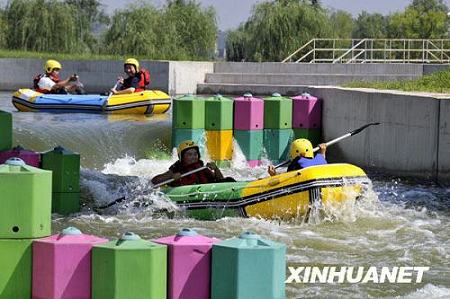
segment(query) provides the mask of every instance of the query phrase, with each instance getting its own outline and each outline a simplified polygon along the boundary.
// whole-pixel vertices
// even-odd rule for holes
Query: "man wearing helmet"
[[[150,74],[146,69],[140,68],[138,60],[134,58],[129,58],[124,61],[124,71],[128,77],[124,79],[121,75],[118,77],[116,85],[109,91],[114,94],[127,94],[141,91],[145,90],[146,86],[150,83]]]
[[[167,180],[174,179],[173,183],[169,183],[170,186],[179,186],[186,185],[203,184],[223,181],[225,180],[229,181],[229,179],[225,179],[216,164],[211,162],[206,164],[207,168],[183,177],[180,176],[185,173],[202,167],[205,163],[200,158],[200,153],[198,145],[194,141],[188,140],[180,143],[177,149],[179,160],[171,166],[167,172],[156,176],[151,180],[153,184],[158,184]]]
[[[39,92],[44,93],[54,93],[58,94],[75,93],[82,93],[85,92],[81,89],[77,90],[78,86],[75,82],[78,81],[78,76],[75,74],[71,76],[64,80],[60,80],[59,73],[62,67],[58,61],[50,59],[51,60],[47,60],[44,66],[45,73],[38,75],[33,79],[34,89]]]
[[[326,158],[326,144],[319,144],[320,153],[314,156],[313,149],[312,145],[310,141],[306,139],[297,139],[292,142],[290,151],[290,155],[291,161],[287,169],[289,171],[297,170],[311,166],[327,164]],[[272,176],[277,175],[276,170],[273,165],[269,165],[268,169],[268,173]]]

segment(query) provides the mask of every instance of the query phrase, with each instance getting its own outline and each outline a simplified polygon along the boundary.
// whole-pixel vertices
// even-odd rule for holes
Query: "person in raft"
[[[39,74],[33,78],[33,85],[35,90],[42,93],[47,94],[65,94],[69,93],[74,94],[84,94],[83,85],[79,81],[78,75],[74,74],[64,80],[60,80],[59,73],[62,68],[61,63],[55,60],[51,59],[47,60],[44,66],[45,73]]]
[[[207,168],[184,177],[181,177],[181,175],[190,171],[203,167],[204,163],[200,158],[200,153],[198,145],[194,141],[188,140],[180,143],[177,149],[179,160],[169,167],[168,171],[162,174],[155,176],[151,181],[154,185],[172,179],[176,179],[167,185],[172,186],[177,186],[201,184],[220,182],[230,182],[235,180],[231,178],[224,178],[222,173],[215,163],[211,162],[206,164]]]
[[[313,151],[313,147],[311,143],[308,139],[297,139],[292,142],[290,152],[291,161],[287,169],[288,172],[305,168],[311,166],[327,164],[326,157],[326,149],[327,147],[325,143],[319,144],[319,148],[320,152],[315,157]],[[273,165],[269,165],[268,170],[269,175],[272,176],[277,175],[276,169]]]
[[[143,68],[140,68],[139,61],[134,58],[129,58],[124,61],[124,71],[128,77],[124,79],[122,76],[118,76],[116,85],[110,90],[112,94],[128,94],[143,91],[147,88],[145,87],[150,84],[150,75],[149,71]]]

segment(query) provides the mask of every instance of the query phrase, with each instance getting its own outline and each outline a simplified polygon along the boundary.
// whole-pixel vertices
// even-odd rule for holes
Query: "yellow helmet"
[[[60,63],[58,61],[50,59],[51,60],[47,60],[44,66],[44,70],[47,72],[51,72],[54,69],[61,69],[62,67]]]
[[[199,146],[193,141],[191,140],[188,140],[181,142],[178,147],[177,150],[177,151],[179,159],[181,159],[181,156],[184,151],[192,148],[196,148],[200,158]]]
[[[313,148],[311,142],[307,139],[297,139],[292,142],[290,152],[291,159],[293,159],[297,157],[298,156],[302,156],[308,158],[312,158],[314,157],[313,152]]]
[[[137,73],[138,70],[139,72],[139,64],[138,60],[137,60],[134,58],[129,58],[125,60],[124,65],[128,65],[126,64],[133,65],[135,68]]]

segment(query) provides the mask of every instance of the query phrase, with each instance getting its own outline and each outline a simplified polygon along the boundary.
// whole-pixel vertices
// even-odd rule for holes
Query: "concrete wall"
[[[390,172],[399,175],[408,175],[438,179],[450,183],[450,130],[449,126],[450,116],[450,95],[446,96],[429,95],[414,93],[383,91],[367,89],[350,89],[334,87],[308,87],[308,92],[324,100],[323,111],[323,128],[324,140],[330,140],[370,122],[381,122],[381,125],[368,128],[363,132],[337,144],[330,148],[327,154],[331,161],[346,161],[367,168],[374,168]]]
[[[450,64],[436,64],[434,65],[423,65],[423,75],[427,75],[432,73],[442,71],[447,69],[450,68]]]
[[[438,163],[438,174],[440,181],[448,182],[450,186],[450,99],[444,100],[443,98],[440,102],[439,130],[439,140]]]
[[[392,74],[396,75],[401,74],[416,75],[421,76],[423,73],[423,64],[321,64],[299,63],[290,63],[268,62],[261,63],[247,62],[242,63],[234,62],[222,62],[214,64],[214,72],[219,73],[286,73],[309,74],[360,74],[383,75]]]
[[[170,64],[168,82],[169,80],[169,90],[171,95],[191,93],[195,93],[197,89],[197,85],[204,82],[207,73],[212,73],[214,68],[214,62],[201,62],[179,61],[171,61]]]
[[[147,61],[141,60],[140,65],[150,70],[152,82],[150,88],[169,92],[173,95],[183,93],[195,93],[198,83],[204,82],[205,74],[213,71],[213,62],[185,62],[163,61]],[[115,85],[116,80],[119,75],[124,76],[123,69],[123,61],[91,61],[61,61],[63,68],[61,72],[61,78],[65,78],[71,74],[76,73],[80,76],[80,80],[84,83],[86,91],[93,93],[105,92]],[[4,70],[0,75],[0,90],[16,90],[20,88],[32,87],[32,80],[35,75],[43,72],[43,68],[44,60],[36,59],[0,59],[0,69]]]
[[[123,61],[94,61],[61,61],[63,68],[60,74],[61,78],[65,78],[71,74],[76,73],[80,76],[80,79],[83,83],[87,92],[103,92],[107,91],[115,84],[116,80],[119,75],[124,76],[123,69]],[[34,59],[0,59],[0,68],[7,71],[0,72],[0,90],[15,90],[19,88],[32,87],[32,80],[35,75],[43,72],[43,68],[44,60]],[[152,79],[151,88],[168,91],[169,62],[159,61],[140,61],[141,65],[150,70]]]

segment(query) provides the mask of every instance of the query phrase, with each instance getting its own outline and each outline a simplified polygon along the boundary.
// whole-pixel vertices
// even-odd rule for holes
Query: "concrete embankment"
[[[330,148],[328,154],[331,161],[346,161],[367,168],[373,168],[389,172],[398,175],[409,175],[437,179],[442,182],[450,183],[450,95],[398,92],[400,91],[383,91],[371,89],[353,89],[334,87],[307,87],[306,91],[323,99],[323,140],[330,140],[341,135],[350,129],[354,129],[371,122],[380,122],[381,126],[373,127],[361,134],[357,135]]]
[[[203,82],[206,73],[213,73],[214,62],[169,61],[140,61],[141,66],[151,71],[151,83],[150,88],[164,91],[173,95],[176,94],[191,93],[195,92],[198,83]],[[108,91],[115,83],[118,76],[124,76],[123,69],[123,61],[109,61],[97,60],[75,61],[67,61],[61,60],[63,68],[60,75],[63,79],[74,73],[78,74],[81,80],[84,84],[87,92],[96,93]],[[0,66],[4,71],[0,73],[0,90],[16,90],[20,88],[31,88],[33,76],[43,72],[43,65],[46,60],[34,59],[0,59]]]

